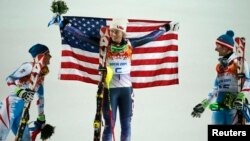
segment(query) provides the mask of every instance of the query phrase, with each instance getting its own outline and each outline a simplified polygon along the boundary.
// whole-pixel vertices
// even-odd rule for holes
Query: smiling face
[[[52,56],[51,56],[49,51],[48,51],[44,53],[44,58],[45,66],[49,65],[50,64],[50,60]]]
[[[121,30],[115,29],[110,29],[110,36],[113,42],[117,43],[121,43],[121,42],[123,38],[124,34]]]
[[[232,50],[227,47],[225,47],[217,43],[216,44],[215,52],[216,50],[219,54],[219,56],[224,56],[232,52]]]

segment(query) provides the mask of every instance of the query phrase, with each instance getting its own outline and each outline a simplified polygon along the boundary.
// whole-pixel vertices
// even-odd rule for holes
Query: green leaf
[[[51,11],[54,13],[58,14],[59,15],[65,14],[68,10],[68,8],[65,2],[61,0],[54,0],[52,3],[51,7]]]

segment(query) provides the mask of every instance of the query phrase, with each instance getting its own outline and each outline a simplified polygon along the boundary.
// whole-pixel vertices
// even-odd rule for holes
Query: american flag
[[[100,28],[108,25],[112,19],[108,18],[79,17],[69,16],[64,16],[63,19],[68,20],[70,24],[66,28],[71,26],[77,29],[76,31],[70,32],[63,30],[61,31],[62,45],[62,50],[61,67],[59,75],[59,80],[75,80],[94,84],[98,84],[100,77],[98,73],[99,61],[99,44],[100,34]],[[132,69],[131,73],[133,88],[142,88],[160,86],[174,85],[179,83],[178,74],[178,35],[177,31],[167,31],[158,38],[146,44],[133,48],[132,63]],[[133,19],[128,19],[127,38],[130,39],[139,38],[145,36],[171,22],[171,21],[142,20]],[[78,35],[84,36],[84,38],[79,38]],[[75,32],[78,34],[73,34]],[[95,41],[97,42],[90,42]]]

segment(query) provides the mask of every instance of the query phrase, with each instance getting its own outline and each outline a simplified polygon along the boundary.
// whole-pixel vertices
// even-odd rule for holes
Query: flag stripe
[[[95,74],[94,75],[86,73],[86,72],[76,69],[72,68],[68,68],[61,70],[61,74],[67,75],[68,74],[72,75],[81,76],[84,78],[86,78],[84,77],[91,79],[89,80],[99,81],[99,76]]]
[[[147,59],[149,60],[144,59],[143,61],[141,60],[133,60],[132,62],[132,66],[141,65],[154,65],[154,64],[156,65],[160,65],[164,63],[171,62],[176,62],[178,61],[178,57],[163,57],[165,58],[155,59]]]
[[[155,76],[141,77],[132,77],[132,81],[136,83],[150,83],[164,81],[169,80],[167,81],[171,80],[176,79],[179,77],[175,74],[164,74]]]
[[[178,38],[178,37],[177,33],[171,32],[170,33],[166,33],[166,34],[159,37],[156,41],[165,40],[177,40]]]
[[[75,58],[79,59],[78,60],[87,62],[95,64],[100,61],[96,58],[92,57],[83,56],[79,54],[77,54],[71,51],[62,51],[62,55],[65,56],[69,56]]]
[[[159,59],[167,57],[174,57],[178,54],[177,53],[176,51],[169,51],[165,53],[160,52],[162,53],[149,53],[137,54],[133,54],[132,59],[135,60],[141,60],[147,62],[145,61],[150,61],[151,59]],[[146,60],[145,59],[150,59],[150,60]]]
[[[133,71],[146,70],[151,70],[149,71],[154,70],[156,70],[164,68],[178,68],[178,64],[175,62],[173,63],[163,63],[159,65],[158,64],[148,65],[149,64],[145,65],[133,65],[135,66],[131,65],[133,66],[132,69],[132,73]]]
[[[63,57],[61,62],[64,63],[69,63],[78,64],[84,67],[86,67],[94,70],[98,68],[98,64],[91,64],[91,63],[78,60],[76,59],[78,58],[75,58],[66,56],[64,57]]]
[[[60,80],[75,80],[84,82],[93,84],[97,84],[98,82],[98,80],[94,80],[88,77],[85,77],[81,75],[69,74],[61,74],[60,76]]]
[[[70,68],[75,69],[86,72],[86,73],[91,74],[97,74],[98,73],[97,69],[92,69],[88,67],[85,67],[82,65],[70,62],[62,62],[61,64],[61,68]]]
[[[174,79],[170,80],[166,80],[160,81],[156,81],[149,83],[133,83],[133,88],[146,88],[150,87],[163,86],[172,85],[179,84],[179,80],[177,79]]]
[[[129,24],[134,23],[140,22],[143,23],[147,24],[148,23],[170,23],[171,21],[155,20],[151,20],[139,19],[128,19],[129,23]],[[111,19],[110,18],[110,20],[111,20]]]
[[[160,29],[158,28],[162,26],[144,26],[142,27],[138,26],[140,27],[136,26],[138,27],[133,26],[129,26],[126,31],[129,32],[137,32],[135,33],[140,32],[146,32],[155,30]]]
[[[161,69],[150,71],[135,71],[131,72],[131,76],[134,77],[138,76],[142,77],[146,77],[159,75],[166,74],[171,74],[178,73],[178,68],[163,68],[165,69]]]
[[[176,51],[178,50],[178,46],[174,45],[171,45],[167,46],[159,47],[157,46],[149,48],[137,48],[134,52],[133,50],[133,54],[149,53],[157,53],[171,51]]]

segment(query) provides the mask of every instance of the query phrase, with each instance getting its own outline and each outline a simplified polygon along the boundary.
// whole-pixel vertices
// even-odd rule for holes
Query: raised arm
[[[161,36],[161,35],[165,33],[165,31],[163,30],[158,29],[160,30],[156,30],[147,35],[144,36],[139,38],[130,38],[129,40],[132,46],[135,47],[140,46],[147,43],[152,41],[156,39]]]
[[[73,36],[82,41],[87,42],[93,45],[94,46],[99,46],[99,38],[91,37],[90,37],[86,35],[78,29],[75,27],[69,24],[70,23],[66,20],[64,20],[63,23],[64,24],[60,27],[61,31],[66,32],[68,32],[72,34]]]
[[[132,46],[135,47],[143,45],[152,41],[156,39],[165,33],[169,31],[178,31],[179,29],[179,24],[178,22],[174,23],[176,22],[171,23],[173,22],[166,24],[158,29],[159,30],[156,30],[142,37],[138,38],[129,38],[130,41]]]

